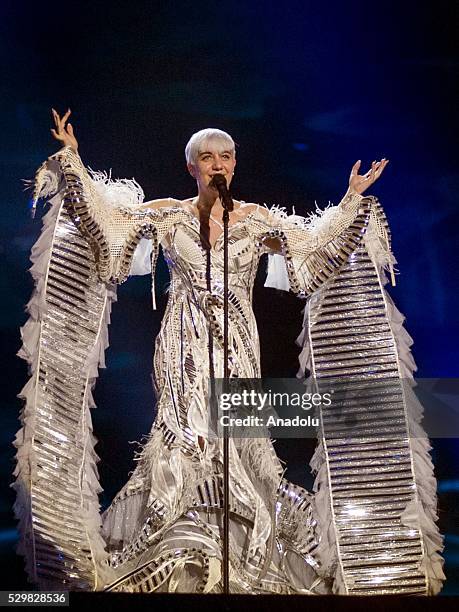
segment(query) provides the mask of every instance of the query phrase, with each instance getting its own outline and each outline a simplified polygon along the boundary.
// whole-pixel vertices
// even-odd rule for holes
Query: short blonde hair
[[[225,143],[226,149],[230,151],[235,155],[235,143],[232,137],[227,133],[221,130],[214,128],[206,128],[193,134],[187,144],[185,150],[185,155],[187,163],[194,164],[200,151],[202,151],[206,143],[210,141],[220,141],[221,143]]]

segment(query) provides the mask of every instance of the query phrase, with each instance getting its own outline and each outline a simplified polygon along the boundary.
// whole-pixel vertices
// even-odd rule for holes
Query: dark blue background
[[[2,575],[4,589],[25,586],[21,559],[13,554],[16,534],[11,508],[14,498],[9,485],[14,464],[11,442],[19,426],[20,403],[15,397],[27,379],[25,363],[13,356],[20,346],[18,327],[25,322],[24,305],[31,295],[28,255],[40,232],[40,220],[30,221],[27,193],[23,193],[20,178],[31,178],[39,164],[58,148],[50,135],[52,105],[62,113],[70,106],[83,160],[94,169],[113,169],[113,176],[137,178],[148,199],[165,196],[182,197],[194,196],[194,184],[186,172],[183,148],[193,131],[210,126],[228,130],[239,144],[234,194],[241,199],[296,208],[298,215],[340,200],[346,189],[350,167],[360,157],[365,171],[373,159],[390,158],[389,166],[372,191],[384,204],[393,234],[393,245],[400,272],[392,296],[407,318],[406,327],[415,340],[414,351],[419,376],[455,376],[457,372],[457,266],[455,237],[457,224],[457,120],[453,113],[456,101],[457,48],[453,47],[458,17],[453,2],[256,2],[224,1],[168,2],[52,3],[3,2],[0,10],[2,174],[1,282],[2,286],[1,331],[7,361],[3,367],[2,489],[0,546],[7,569]],[[151,314],[148,277],[134,278],[121,287],[113,316],[107,371],[102,371],[95,395],[99,407],[93,413],[104,495],[101,501],[105,507],[133,469],[133,444],[149,431],[155,413],[150,378],[152,345],[166,301],[167,270],[161,261],[157,280],[161,293],[158,313]],[[298,349],[293,342],[301,328],[303,303],[295,297],[263,288],[264,273],[261,268],[254,296],[261,341],[263,373],[267,376],[289,376],[296,374]],[[457,442],[434,440],[434,458],[440,485],[440,528],[447,536],[447,593],[457,593],[459,555]],[[306,466],[313,449],[305,443],[278,441],[278,453],[288,462],[290,478],[308,487],[312,482]]]

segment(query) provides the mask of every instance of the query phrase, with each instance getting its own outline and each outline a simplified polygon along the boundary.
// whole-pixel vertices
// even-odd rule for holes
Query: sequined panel
[[[413,470],[405,400],[399,373],[397,349],[386,315],[386,304],[377,273],[365,249],[362,245],[349,259],[337,278],[326,284],[311,303],[309,327],[315,376],[322,391],[333,389],[333,401],[330,407],[321,409],[321,419],[339,561],[347,594],[355,595],[396,594],[427,594],[428,587],[425,574],[421,568],[424,553],[422,536],[419,529],[404,526],[401,516],[407,506],[417,495]]]
[[[33,462],[30,467],[30,481],[21,485],[29,489],[30,511],[33,518],[24,537],[33,550],[35,581],[43,588],[58,588],[93,590],[100,579],[98,572],[106,562],[103,558],[95,559],[93,549],[96,541],[100,549],[103,545],[96,522],[88,522],[88,516],[99,517],[98,488],[92,486],[89,474],[95,469],[93,444],[90,433],[91,423],[88,407],[91,380],[88,374],[87,362],[98,339],[108,300],[106,286],[97,279],[94,257],[85,240],[62,206],[56,225],[46,279],[46,309],[41,321],[37,370],[33,381],[35,392],[35,407],[33,445]]]

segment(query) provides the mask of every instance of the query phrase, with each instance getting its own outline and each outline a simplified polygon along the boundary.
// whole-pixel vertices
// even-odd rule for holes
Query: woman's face
[[[232,180],[236,161],[233,150],[226,149],[225,144],[218,140],[214,141],[210,140],[205,143],[202,150],[198,153],[196,161],[188,164],[188,169],[191,175],[197,180],[199,192],[204,192],[209,190],[216,191],[209,184],[215,174],[222,174],[226,179],[228,187]]]

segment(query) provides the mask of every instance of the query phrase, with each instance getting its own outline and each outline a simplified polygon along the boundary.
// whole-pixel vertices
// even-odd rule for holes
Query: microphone
[[[211,180],[210,185],[218,190],[220,198],[224,207],[230,212],[234,211],[233,210],[233,201],[230,193],[227,186],[226,178],[221,174],[215,174]]]

